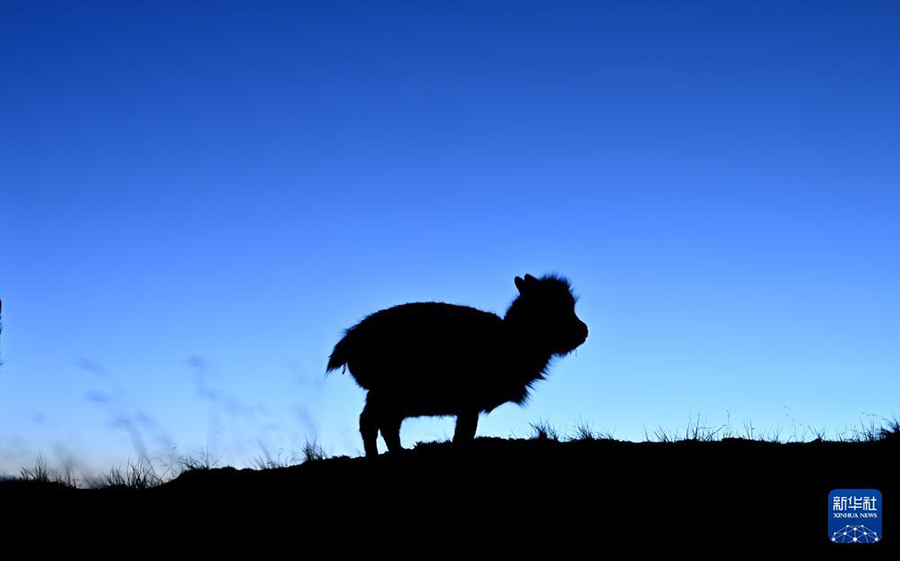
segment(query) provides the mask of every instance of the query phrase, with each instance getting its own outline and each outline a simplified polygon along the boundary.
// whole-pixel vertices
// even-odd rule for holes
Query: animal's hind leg
[[[360,416],[360,431],[363,441],[366,456],[369,458],[377,457],[378,453],[377,443],[378,429],[378,421],[373,402],[370,397],[367,397],[366,405],[363,410]]]

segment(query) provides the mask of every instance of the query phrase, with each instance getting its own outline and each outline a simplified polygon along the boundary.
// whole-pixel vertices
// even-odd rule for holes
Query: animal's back
[[[495,314],[465,306],[434,302],[404,304],[373,313],[347,331],[345,336],[336,346],[328,364],[329,371],[346,365],[360,386],[369,390],[384,388],[403,389],[405,393],[418,388],[425,392],[433,391],[445,394],[464,385],[463,378],[482,375],[486,371],[497,366],[498,345],[502,345],[503,320]]]

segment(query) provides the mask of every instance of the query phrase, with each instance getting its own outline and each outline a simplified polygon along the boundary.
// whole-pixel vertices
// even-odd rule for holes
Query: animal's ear
[[[526,287],[526,281],[522,279],[523,278],[517,276],[514,280],[515,280],[515,284],[520,294],[524,294]],[[527,274],[526,277],[528,276]]]
[[[518,277],[515,278],[515,283],[517,288],[522,295],[527,287],[532,287],[538,284],[539,280],[529,274],[525,274],[524,278]]]

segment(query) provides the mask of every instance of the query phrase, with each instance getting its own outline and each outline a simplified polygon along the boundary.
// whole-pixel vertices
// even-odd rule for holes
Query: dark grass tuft
[[[571,436],[566,439],[570,441],[588,442],[599,441],[615,441],[614,431],[594,430],[590,423],[583,421],[579,421],[574,428]]]
[[[312,461],[317,461],[326,459],[328,455],[323,447],[315,438],[312,442],[308,441],[305,444],[302,451],[302,458],[304,463]]]
[[[102,474],[92,481],[90,486],[94,489],[117,490],[144,490],[160,486],[169,479],[168,474],[158,474],[150,462],[140,459],[135,463],[130,461],[123,466],[113,467],[107,473]]]
[[[893,442],[900,441],[900,419],[893,417],[889,419],[885,419],[885,424],[879,431],[879,435],[881,439]]]
[[[200,453],[194,456],[181,456],[178,462],[180,465],[181,471],[188,471],[207,470],[214,469],[217,465],[220,459],[214,459],[210,454],[209,449],[203,449]]]
[[[542,420],[535,422],[529,424],[532,430],[532,439],[544,441],[559,441],[560,437],[558,431],[547,420]]]
[[[62,487],[75,489],[79,488],[79,482],[70,465],[67,464],[62,470],[57,470],[49,467],[43,457],[39,455],[33,466],[29,468],[21,468],[18,480],[24,482],[34,485],[44,485],[50,487]]]

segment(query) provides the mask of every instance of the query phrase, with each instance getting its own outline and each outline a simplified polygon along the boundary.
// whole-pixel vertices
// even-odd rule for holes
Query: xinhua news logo
[[[882,495],[878,490],[870,489],[835,489],[829,494],[828,503],[829,516],[828,535],[831,542],[839,544],[872,544],[880,542],[883,538],[882,531]]]

